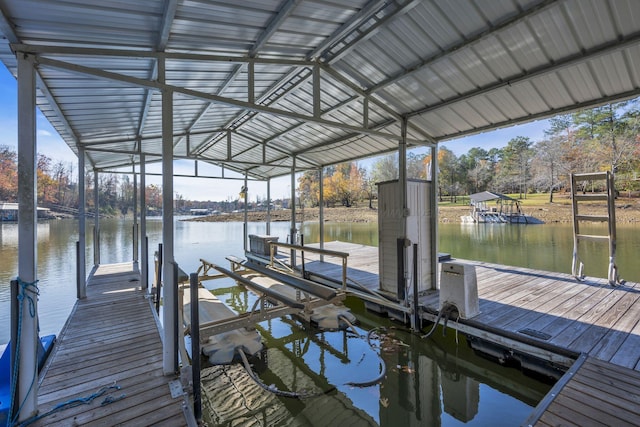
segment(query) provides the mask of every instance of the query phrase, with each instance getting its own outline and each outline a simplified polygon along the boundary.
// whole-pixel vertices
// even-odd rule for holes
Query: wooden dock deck
[[[60,409],[32,424],[36,426],[67,426],[74,425],[187,426],[187,421],[183,409],[185,397],[172,398],[169,385],[176,377],[163,375],[161,339],[152,307],[140,289],[140,275],[131,263],[100,265],[89,278],[86,299],[77,301],[67,323],[59,336],[53,352],[44,370],[38,395],[39,414],[45,414],[61,404],[76,399],[97,396],[88,403]]]
[[[551,357],[553,353],[575,355],[565,360],[568,367],[579,354],[586,353],[594,358],[627,368],[640,371],[640,284],[628,282],[618,287],[611,287],[605,279],[588,278],[581,283],[568,274],[559,273],[473,261],[453,260],[459,262],[474,264],[476,270],[479,298],[480,314],[472,319],[449,322],[449,326],[466,333],[490,330],[493,335],[505,337],[505,343],[521,341],[529,348],[538,347],[542,349],[538,355]],[[326,242],[324,248],[349,253],[347,274],[358,278],[358,282],[372,289],[378,289],[378,268],[376,247],[340,242]],[[323,264],[313,259],[318,255],[306,254],[306,269],[340,280],[341,266],[332,263],[333,259],[327,258]],[[420,305],[428,311],[423,317],[433,321],[438,310],[438,291],[420,298]]]
[[[637,426],[640,422],[640,372],[601,361],[583,354],[575,364],[552,389],[536,408],[529,418],[524,422],[522,426],[564,426],[568,427],[599,426]]]
[[[581,282],[566,274],[466,260],[453,260],[474,265],[476,269],[480,314],[475,317],[448,323],[449,327],[507,346],[516,345],[521,350],[569,369],[540,403],[523,426],[640,426],[640,283],[628,283],[613,288],[606,279],[589,278]],[[377,258],[377,248],[340,242],[325,243],[325,248],[350,253],[348,274],[359,278],[359,282],[374,290],[378,288],[378,265],[370,261]],[[340,280],[340,267],[327,258],[322,264],[310,254],[306,269]],[[426,311],[422,318],[435,321],[440,297],[437,290],[420,299],[420,304]]]

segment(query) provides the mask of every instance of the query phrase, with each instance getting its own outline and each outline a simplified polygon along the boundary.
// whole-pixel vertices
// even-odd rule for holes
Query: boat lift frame
[[[198,282],[229,277],[258,295],[258,299],[249,312],[239,314],[233,317],[200,324],[200,342],[205,341],[211,336],[244,327],[253,327],[256,323],[290,314],[298,314],[308,318],[313,309],[325,305],[342,302],[346,295],[343,291],[316,292],[305,287],[303,282],[298,286],[289,280],[286,284],[296,289],[296,295],[295,299],[273,290],[245,277],[250,274],[257,274],[269,277],[258,265],[254,271],[251,264],[235,257],[227,257],[231,264],[231,270],[227,269],[207,260],[200,259],[201,265],[198,269]],[[217,270],[221,274],[210,274],[212,270]],[[184,333],[189,333],[191,328],[187,327]],[[271,276],[278,281],[282,278]]]

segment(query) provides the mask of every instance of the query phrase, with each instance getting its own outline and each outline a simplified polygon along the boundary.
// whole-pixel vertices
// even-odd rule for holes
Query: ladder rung
[[[584,181],[599,180],[603,180],[607,178],[607,172],[597,172],[593,173],[586,173],[574,174],[572,175],[575,181]]]
[[[586,235],[578,234],[576,237],[580,240],[601,241],[609,241],[609,236],[601,235]]]
[[[608,195],[606,194],[601,193],[597,193],[595,194],[585,194],[581,195],[575,194],[574,197],[576,201],[607,201],[608,199]]]
[[[601,222],[605,222],[609,220],[609,217],[606,215],[576,215],[575,217],[577,221],[586,221]]]

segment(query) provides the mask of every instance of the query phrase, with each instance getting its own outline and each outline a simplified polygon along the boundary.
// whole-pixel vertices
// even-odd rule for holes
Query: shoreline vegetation
[[[523,213],[536,218],[546,223],[572,223],[572,206],[568,196],[553,196],[558,202],[548,203],[548,194],[544,198],[540,195],[535,195],[521,200]],[[336,207],[324,209],[324,222],[362,223],[377,222],[377,209],[366,206],[357,206],[355,207]],[[621,197],[616,202],[616,220],[617,224],[630,223],[640,223],[640,199]],[[469,214],[470,209],[468,205],[441,203],[438,208],[438,219],[440,223],[461,223],[461,217]],[[226,213],[190,218],[189,221],[212,222],[244,222],[244,211],[230,213]],[[319,222],[319,207],[313,208],[300,208],[296,210],[296,221],[301,222]],[[290,221],[291,213],[289,209],[271,210],[271,222]],[[250,222],[266,222],[267,216],[266,211],[249,211],[246,218]],[[580,203],[580,214],[603,212],[603,204],[587,205]]]

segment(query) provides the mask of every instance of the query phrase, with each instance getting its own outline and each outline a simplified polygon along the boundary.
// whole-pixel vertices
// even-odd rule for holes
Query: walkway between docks
[[[88,279],[86,299],[77,301],[58,339],[44,371],[38,395],[39,414],[45,414],[61,404],[75,402],[76,406],[68,405],[35,422],[35,426],[103,425],[142,426],[187,426],[184,409],[188,407],[186,396],[172,397],[170,383],[175,388],[177,376],[164,376],[162,366],[162,345],[156,317],[151,304],[140,288],[140,275],[135,265],[131,263],[100,265]],[[77,399],[86,399],[90,402],[78,404]]]

